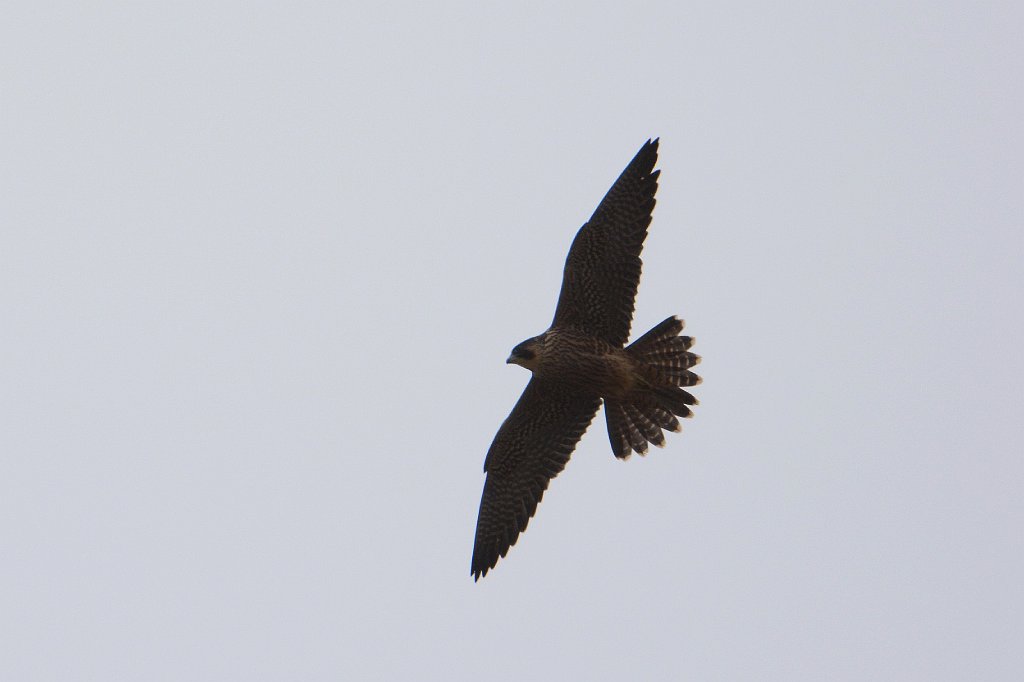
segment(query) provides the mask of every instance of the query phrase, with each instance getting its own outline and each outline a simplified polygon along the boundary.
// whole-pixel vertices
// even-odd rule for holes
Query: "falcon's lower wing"
[[[487,454],[484,469],[487,474],[479,512],[471,571],[475,579],[482,577],[508,552],[535,512],[549,481],[562,471],[577,443],[591,422],[600,404],[600,397],[575,394],[561,387],[534,377],[499,430]]]

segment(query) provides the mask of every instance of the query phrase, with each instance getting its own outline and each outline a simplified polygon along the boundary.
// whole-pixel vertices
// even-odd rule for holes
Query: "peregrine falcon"
[[[634,452],[646,454],[648,443],[664,446],[662,429],[681,431],[677,417],[690,417],[698,399],[684,389],[702,382],[690,369],[701,360],[689,351],[694,338],[680,335],[684,322],[673,315],[627,346],[642,262],[640,255],[651,219],[660,171],[656,170],[658,139],[646,142],[609,190],[588,222],[579,230],[569,250],[553,322],[548,330],[515,346],[506,362],[528,368],[533,374],[515,407],[501,426],[484,460],[486,477],[479,512],[471,568],[474,581],[487,574],[508,551],[531,519],[551,479],[559,474],[603,401],[612,454],[624,460]]]

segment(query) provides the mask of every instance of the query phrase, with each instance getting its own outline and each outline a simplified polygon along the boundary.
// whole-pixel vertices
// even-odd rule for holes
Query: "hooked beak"
[[[510,355],[506,360],[506,364],[516,364],[515,362],[514,355]]]

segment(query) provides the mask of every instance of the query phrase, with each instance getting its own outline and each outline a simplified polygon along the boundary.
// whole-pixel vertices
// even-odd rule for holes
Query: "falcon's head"
[[[515,346],[506,362],[510,364],[517,364],[532,371],[536,368],[538,358],[541,348],[541,341],[540,337],[533,337]]]

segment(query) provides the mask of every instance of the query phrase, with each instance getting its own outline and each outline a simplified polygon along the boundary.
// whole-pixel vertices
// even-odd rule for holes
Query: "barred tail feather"
[[[675,386],[693,386],[701,383],[701,378],[689,369],[700,363],[700,356],[688,351],[696,340],[692,337],[679,335],[684,327],[684,322],[674,316],[666,319],[627,347],[627,351],[651,374],[650,379]]]
[[[636,340],[626,349],[637,361],[646,387],[630,395],[624,400],[605,400],[605,411],[609,437],[614,456],[625,459],[634,452],[645,455],[650,442],[661,448],[664,444],[662,429],[678,432],[681,428],[677,417],[692,417],[691,406],[698,404],[697,398],[682,388],[699,384],[702,379],[689,369],[699,363],[700,357],[689,351],[695,339],[679,335],[685,325],[681,319],[670,317]]]
[[[627,404],[605,400],[605,413],[609,438],[613,452],[617,458],[628,458],[634,450],[642,455],[646,454],[648,441],[632,418]]]

